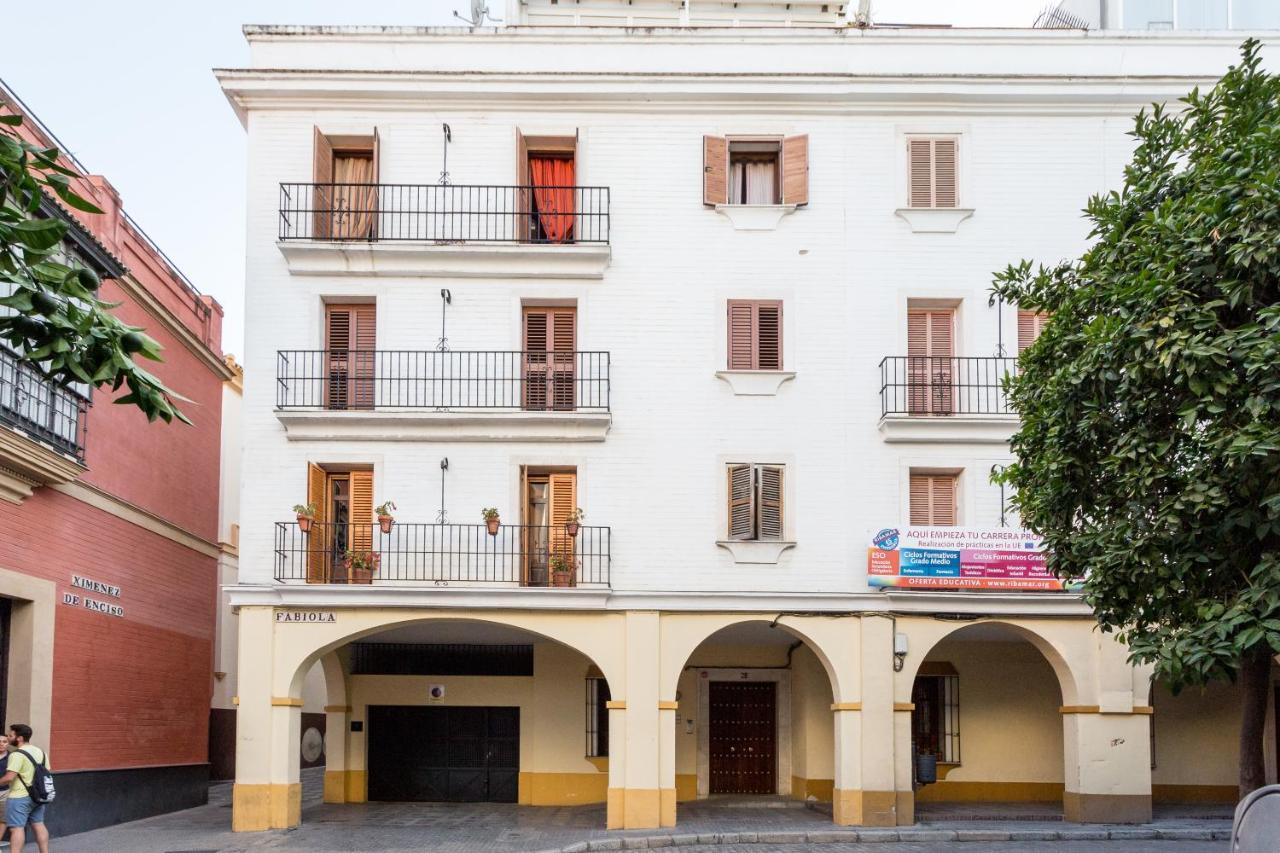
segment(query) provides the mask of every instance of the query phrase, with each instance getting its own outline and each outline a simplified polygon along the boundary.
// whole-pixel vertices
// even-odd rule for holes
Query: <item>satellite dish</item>
[[[488,0],[471,0],[470,9],[471,16],[469,19],[462,16],[456,11],[453,12],[454,17],[465,22],[474,27],[479,27],[484,25],[485,18],[487,18],[492,22],[500,24],[501,20],[492,17],[489,12],[487,4]]]

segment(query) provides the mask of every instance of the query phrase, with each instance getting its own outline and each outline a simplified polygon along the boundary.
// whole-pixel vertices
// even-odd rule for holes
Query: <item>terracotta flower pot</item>
[[[565,530],[568,536],[575,539],[578,534],[580,529],[580,522],[575,520],[570,520],[565,523]]]
[[[392,530],[394,522],[394,517],[387,515],[380,515],[378,518],[378,522],[382,533],[386,534],[390,534]]]
[[[306,534],[310,532],[315,521],[315,518],[310,516],[298,515],[297,518],[297,524],[301,533]]]
[[[495,516],[490,518],[486,518],[485,521],[486,527],[489,535],[496,536],[499,530],[500,524],[500,517]]]
[[[554,587],[568,587],[572,586],[573,572],[570,568],[563,570],[555,570],[552,574],[552,582]]]
[[[357,568],[349,568],[349,583],[354,584],[363,584],[367,585],[372,583],[374,569],[370,568]]]

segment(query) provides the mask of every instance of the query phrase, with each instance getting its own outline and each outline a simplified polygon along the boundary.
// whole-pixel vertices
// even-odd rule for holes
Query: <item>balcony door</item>
[[[531,467],[524,470],[524,504],[523,508],[524,544],[523,584],[529,586],[551,586],[554,582],[552,570],[559,563],[572,571],[571,585],[576,585],[577,573],[573,538],[566,533],[565,525],[576,507],[576,470],[555,470]]]
[[[351,583],[352,579],[347,567],[347,554],[355,552],[373,552],[373,471],[330,471],[312,463],[308,467],[308,502],[317,508],[316,520],[308,537],[307,551],[308,563],[307,579],[309,583]]]
[[[319,240],[373,240],[377,238],[379,201],[379,138],[376,128],[372,135],[325,135],[315,128],[314,139],[312,203],[313,237]]]
[[[525,307],[523,321],[523,356],[522,375],[523,395],[522,408],[533,411],[573,411],[576,406],[576,308],[571,307]]]
[[[517,224],[520,241],[562,244],[575,242],[576,234],[576,185],[577,181],[576,136],[526,136],[517,132],[517,158],[518,200],[521,220]]]
[[[909,308],[908,313],[908,411],[912,414],[952,414],[955,406],[954,380],[954,338],[955,310],[951,308],[931,309]]]
[[[335,410],[356,409],[373,410],[375,402],[376,306],[373,302],[357,304],[326,304],[325,309],[325,352],[323,356],[325,375],[324,399],[326,408]]]

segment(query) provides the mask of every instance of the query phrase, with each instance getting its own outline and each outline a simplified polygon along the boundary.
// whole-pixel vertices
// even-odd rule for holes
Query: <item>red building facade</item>
[[[209,718],[217,599],[218,529],[222,384],[233,376],[220,351],[222,308],[192,286],[128,216],[111,184],[68,158],[64,164],[82,174],[77,189],[105,212],[101,215],[73,214],[49,200],[46,209],[71,223],[64,249],[72,261],[95,269],[103,279],[101,298],[121,304],[115,311],[125,322],[142,327],[163,346],[164,362],[145,366],[190,402],[180,404],[194,425],[151,423],[134,406],[112,404],[111,391],[55,388],[0,347],[0,706],[5,723],[29,722],[58,772],[59,798],[48,821],[53,832],[63,834],[198,804],[207,799]],[[0,111],[24,114],[21,134],[42,145],[58,144],[13,94],[0,87]]]

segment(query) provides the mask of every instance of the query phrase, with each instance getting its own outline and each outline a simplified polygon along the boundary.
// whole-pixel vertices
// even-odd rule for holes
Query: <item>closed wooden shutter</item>
[[[328,138],[316,126],[313,130],[313,182],[311,203],[312,217],[312,239],[325,240],[331,239],[332,225],[332,192],[334,157],[333,148]]]
[[[331,304],[326,306],[326,335],[325,346],[327,351],[326,404],[329,409],[371,409],[375,407],[376,329],[376,306],[373,302],[347,305]]]
[[[782,314],[782,301],[730,300],[727,307],[728,370],[781,370],[783,365]]]
[[[748,540],[754,538],[755,533],[754,480],[753,466],[749,464],[734,464],[727,467],[728,523],[728,540]]]
[[[326,525],[328,497],[327,490],[327,473],[319,466],[309,463],[307,469],[307,502],[316,508],[316,516],[311,533],[307,535],[307,583],[325,583],[329,581],[328,552],[329,531]]]
[[[373,471],[352,471],[350,475],[351,496],[350,505],[351,527],[349,537],[352,551],[368,551],[373,549],[373,537],[372,530],[374,522],[373,511],[374,504],[373,491]]]
[[[954,474],[920,474],[912,472],[909,479],[909,507],[911,524],[921,526],[955,526],[957,522],[957,489],[958,477]]]
[[[550,474],[548,503],[551,529],[549,535],[552,556],[560,556],[571,569],[575,569],[574,548],[574,538],[567,533],[565,526],[577,507],[576,492],[576,473],[567,472]],[[573,583],[577,580],[575,572]]]
[[[547,410],[573,411],[576,407],[576,309],[572,307],[526,308],[524,313],[523,406],[529,410]]]
[[[757,469],[759,501],[759,521],[758,538],[765,540],[779,540],[783,538],[783,468],[779,466],[760,465]]]
[[[954,309],[908,309],[908,411],[913,414],[951,414],[954,406],[953,372],[954,340]]]
[[[910,139],[908,144],[909,192],[909,206],[924,208],[955,208],[958,202],[958,145],[956,139]]]
[[[809,200],[809,138],[806,134],[784,138],[782,145],[782,204],[806,205]]]
[[[728,174],[729,168],[728,141],[727,137],[703,136],[704,144],[703,160],[704,180],[704,204],[714,206],[728,203]]]
[[[1018,354],[1020,354],[1032,344],[1038,338],[1049,318],[1047,314],[1024,310],[1018,310]]]

